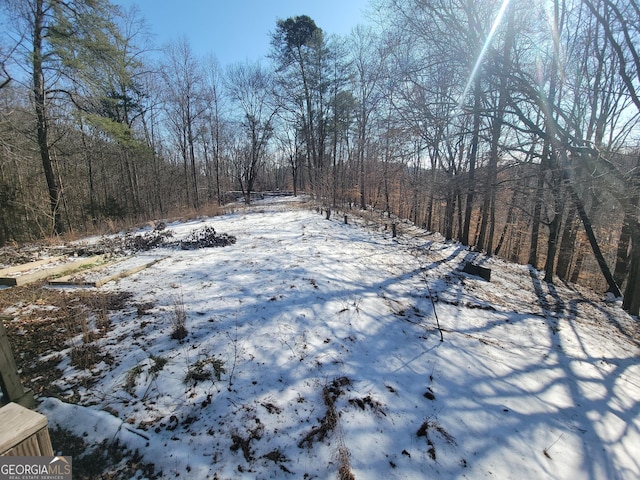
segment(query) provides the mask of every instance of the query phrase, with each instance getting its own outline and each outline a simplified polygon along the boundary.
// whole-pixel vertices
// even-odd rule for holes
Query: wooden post
[[[330,220],[331,212],[330,208],[327,208],[326,211],[326,219],[329,220]]]
[[[347,216],[348,215],[344,214],[344,224],[348,224],[348,221]]]
[[[35,402],[32,390],[25,390],[18,375],[17,368],[10,346],[7,331],[4,325],[4,320],[11,320],[12,317],[0,316],[0,385],[3,396],[3,402],[15,402],[27,408],[33,408]]]
[[[44,415],[28,409],[14,403],[10,403],[0,409],[0,455],[5,456],[50,456],[54,455],[47,427],[48,421]]]
[[[391,225],[392,229],[392,238],[396,238],[397,234],[397,228],[396,223],[392,223]]]

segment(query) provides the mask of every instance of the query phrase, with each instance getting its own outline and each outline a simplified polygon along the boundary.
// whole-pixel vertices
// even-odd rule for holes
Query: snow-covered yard
[[[233,246],[188,250],[160,247],[151,254],[168,257],[139,273],[100,288],[133,293],[125,309],[111,317],[112,329],[95,344],[114,361],[98,363],[91,371],[77,369],[65,356],[63,379],[55,382],[74,402],[44,397],[38,409],[49,417],[50,425],[70,430],[94,445],[117,439],[124,448],[135,450],[165,478],[343,478],[372,479],[458,478],[535,479],[640,479],[640,372],[637,324],[614,302],[605,302],[594,293],[569,286],[545,284],[539,272],[496,259],[485,259],[459,246],[412,228],[395,240],[383,229],[332,220],[286,199],[269,201],[216,218],[167,226],[178,240],[203,224],[238,238]],[[461,272],[464,262],[473,259],[492,269],[491,283]],[[182,316],[185,320],[186,338],[173,334]],[[445,336],[441,343],[435,315]]]

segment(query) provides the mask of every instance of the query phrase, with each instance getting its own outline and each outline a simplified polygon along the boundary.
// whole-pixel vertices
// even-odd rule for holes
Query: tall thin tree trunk
[[[515,220],[515,209],[516,203],[519,193],[520,182],[518,182],[515,189],[513,191],[511,200],[509,206],[505,224],[502,231],[500,238],[493,254],[498,256],[500,252],[503,245],[508,232],[510,225],[511,227]]]
[[[512,246],[509,258],[513,261],[518,263],[522,262],[520,258],[521,254],[522,246],[524,238],[524,233],[529,225],[525,225],[523,228],[519,227],[519,222],[517,219],[516,223],[516,227],[515,238],[513,239]]]
[[[632,315],[638,315],[640,312],[640,249],[638,246],[640,243],[640,226],[636,220],[631,225],[631,242],[634,247],[631,251],[631,259],[627,284],[625,291],[623,303],[623,309],[627,310]]]
[[[621,293],[609,269],[598,243],[589,218],[582,202],[572,185],[568,185],[569,192],[573,201],[574,201],[578,215],[582,222],[593,253],[604,277],[608,285],[608,291],[617,297],[621,297]],[[636,238],[640,242],[640,233]],[[640,303],[640,298],[637,299]],[[640,258],[640,251],[638,255]]]
[[[434,230],[433,223],[433,215],[435,196],[436,177],[437,169],[437,164],[438,146],[436,143],[431,159],[430,183],[429,184],[429,195],[427,211],[427,217],[426,228],[429,232]]]
[[[547,248],[547,256],[545,266],[545,281],[551,283],[553,279],[555,256],[557,249],[557,241],[560,227],[559,210],[560,180],[554,177],[554,170],[550,167],[552,162],[560,152],[558,142],[554,142],[554,125],[551,111],[547,108],[543,112],[547,135],[544,142],[541,160],[541,175],[543,175],[538,184],[541,188],[538,193],[542,194],[544,186],[544,176],[548,172],[550,173],[552,188],[552,200],[554,204],[554,217],[549,225],[549,232]],[[560,28],[560,19],[559,0],[553,0],[553,10],[552,29],[559,34],[553,36],[553,55],[551,59],[551,67],[549,75],[549,90],[546,102],[552,106],[556,100],[557,90],[558,65],[560,52],[559,38]]]
[[[497,172],[499,145],[508,97],[508,83],[511,66],[511,53],[515,36],[514,19],[515,7],[510,3],[508,16],[507,33],[504,44],[503,61],[498,92],[498,104],[491,128],[491,141],[489,157],[487,168],[487,181],[485,192],[482,218],[478,243],[479,248],[491,254],[493,246],[495,227],[495,209]]]
[[[94,178],[93,165],[93,156],[90,151],[87,141],[87,137],[85,133],[84,123],[82,122],[82,118],[80,118],[80,127],[82,143],[84,151],[85,160],[87,163],[88,178],[89,196],[89,212],[92,225],[95,226],[97,222],[97,218],[98,214],[97,209],[97,203]]]
[[[631,235],[630,219],[626,212],[625,215],[618,242],[617,249],[616,262],[613,275],[616,284],[621,286],[624,282],[629,272],[629,256],[630,258],[629,250]],[[637,197],[635,197],[636,203],[637,206]]]
[[[481,87],[480,76],[478,73],[475,78],[474,97],[473,126],[472,142],[469,157],[469,166],[468,179],[469,185],[466,200],[463,231],[460,240],[463,245],[469,245],[470,228],[475,192],[475,171],[479,141],[481,96]]]
[[[196,211],[199,207],[198,188],[198,174],[196,166],[195,149],[193,133],[192,126],[192,122],[189,116],[189,119],[187,125],[187,135],[189,158],[191,166],[191,175],[193,194],[193,206]]]
[[[533,212],[528,262],[533,268],[538,268],[538,247],[540,231],[542,208],[544,186],[545,168],[539,164],[538,169],[537,182],[534,197],[534,208]],[[548,142],[545,139],[545,146],[544,151]]]
[[[34,10],[32,72],[34,102],[35,107],[37,140],[39,150],[48,189],[53,232],[59,235],[66,231],[62,220],[61,209],[61,189],[56,178],[49,145],[49,134],[47,112],[47,103],[45,85],[43,59],[44,0],[35,0]]]
[[[559,278],[563,280],[568,280],[571,266],[575,250],[575,243],[577,235],[578,225],[579,219],[576,214],[576,208],[575,205],[568,209],[563,231],[561,237],[557,263],[556,268],[556,273]]]
[[[548,226],[549,230],[546,256],[544,281],[548,283],[553,283],[553,277],[555,273],[555,265],[558,248],[558,244],[560,233],[561,225],[565,207],[565,197],[563,189],[562,180],[559,176],[552,171],[551,178],[551,191],[554,210],[553,217]],[[555,151],[550,154],[555,156]]]
[[[569,281],[577,285],[579,278],[584,263],[585,253],[582,246],[579,241],[579,244],[577,250],[576,257]]]

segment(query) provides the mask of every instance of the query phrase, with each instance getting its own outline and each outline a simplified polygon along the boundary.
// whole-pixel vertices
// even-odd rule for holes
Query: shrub
[[[71,364],[81,369],[90,369],[101,360],[99,353],[99,348],[94,344],[82,344],[72,348],[71,353]]]
[[[188,332],[185,325],[186,323],[186,311],[182,294],[174,299],[173,304],[173,309],[171,313],[170,320],[173,328],[171,338],[181,341],[187,336]]]
[[[221,381],[221,375],[226,373],[223,360],[213,357],[207,357],[199,360],[189,367],[185,379],[185,383],[188,383],[192,381],[195,383],[199,381],[209,380],[214,376],[217,381]]]

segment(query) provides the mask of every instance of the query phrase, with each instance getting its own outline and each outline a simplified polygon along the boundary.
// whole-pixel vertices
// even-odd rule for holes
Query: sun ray
[[[503,18],[510,1],[511,0],[503,0],[500,8],[498,12],[477,59],[458,102],[458,110],[460,110],[472,83],[479,69],[488,48]]]

